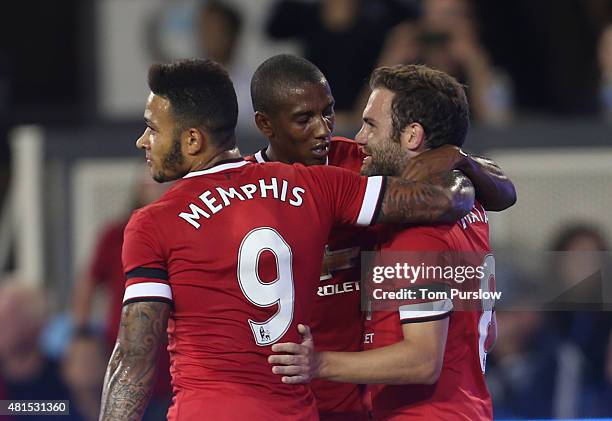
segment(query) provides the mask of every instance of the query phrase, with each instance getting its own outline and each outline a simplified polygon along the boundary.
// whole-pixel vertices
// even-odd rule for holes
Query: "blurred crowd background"
[[[225,65],[234,81],[240,104],[238,140],[242,153],[255,152],[265,141],[254,126],[249,88],[251,73],[266,57],[283,52],[299,54],[314,62],[326,74],[336,100],[337,134],[351,137],[357,132],[367,95],[367,77],[376,66],[419,62],[446,71],[466,85],[472,113],[472,126],[465,149],[495,158],[516,183],[519,203],[507,212],[491,216],[491,233],[498,263],[498,285],[506,291],[536,286],[544,277],[569,287],[594,274],[604,305],[611,289],[607,260],[612,224],[612,5],[609,0],[115,0],[22,0],[4,5],[0,42],[0,313],[0,399],[71,399],[71,416],[60,419],[96,420],[103,376],[117,330],[123,286],[120,256],[123,229],[131,211],[159,197],[164,188],[149,180],[135,142],[144,128],[142,114],[147,93],[146,70],[152,62],[189,57],[209,57]],[[602,304],[556,311],[499,311],[499,340],[488,360],[487,379],[493,397],[496,419],[612,417],[612,316]],[[163,419],[170,398],[166,358],[146,420]],[[559,261],[553,251],[571,253]]]

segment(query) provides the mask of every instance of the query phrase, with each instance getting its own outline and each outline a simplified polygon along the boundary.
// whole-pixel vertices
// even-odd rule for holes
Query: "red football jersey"
[[[169,414],[170,419],[181,419],[181,396],[187,394],[203,405],[209,400],[222,399],[226,405],[245,406],[239,395],[250,395],[254,413],[267,413],[267,419],[312,419],[317,417],[313,397],[308,386],[284,385],[267,362],[273,342],[301,342],[296,326],[311,319],[323,252],[332,225],[336,223],[368,225],[375,216],[384,183],[384,177],[361,177],[339,168],[314,168],[276,163],[258,164],[239,159],[221,163],[209,169],[188,174],[154,203],[134,213],[126,229],[123,257],[127,279],[124,303],[141,300],[167,300],[173,304],[168,330],[173,384],[177,399]],[[235,399],[219,392],[222,388],[241,391]],[[210,414],[210,418],[219,419],[219,414]]]
[[[362,228],[351,226],[335,226],[331,232],[325,248],[325,257],[316,298],[315,308],[310,325],[317,350],[324,351],[360,351],[362,346],[363,329],[360,296],[360,252],[373,246],[376,239]],[[354,419],[360,414],[365,415],[362,396],[359,385],[315,379],[311,384],[322,420],[330,416],[336,417],[340,415]],[[356,173],[360,172],[362,162],[365,157],[360,146],[355,141],[342,137],[333,137],[331,142],[326,164],[344,168]],[[268,162],[265,148],[248,158],[258,162]]]
[[[384,347],[403,340],[402,324],[419,322],[449,317],[449,325],[442,370],[438,382],[432,385],[369,385],[365,397],[371,407],[374,419],[397,420],[438,420],[442,421],[467,420],[492,420],[492,404],[484,377],[484,367],[487,351],[494,337],[493,329],[495,322],[494,311],[453,311],[449,299],[438,302],[430,302],[432,310],[424,311],[420,303],[399,306],[398,311],[373,311],[366,321],[364,346],[365,350]],[[494,288],[494,267],[488,239],[488,221],[483,207],[477,203],[472,212],[455,224],[409,228],[390,235],[381,243],[381,251],[435,252],[456,251],[469,252],[483,261],[476,264],[488,268],[482,279],[488,288]],[[417,280],[416,285],[425,285],[427,281]]]

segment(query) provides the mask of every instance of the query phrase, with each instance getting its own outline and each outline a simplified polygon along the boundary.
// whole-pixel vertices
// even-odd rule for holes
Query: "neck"
[[[230,150],[215,151],[211,154],[204,157],[196,164],[190,169],[190,172],[201,171],[209,168],[215,165],[217,162],[229,159],[241,158],[240,152],[238,148],[234,148]]]
[[[265,154],[270,161],[276,162],[280,162],[289,164],[293,164],[292,163],[289,159],[285,157],[275,149],[271,142],[269,145],[266,150]]]

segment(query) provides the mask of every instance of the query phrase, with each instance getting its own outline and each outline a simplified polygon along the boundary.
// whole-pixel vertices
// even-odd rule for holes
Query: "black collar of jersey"
[[[267,155],[266,150],[267,152],[267,146],[260,150],[262,159],[267,162],[271,162]]]

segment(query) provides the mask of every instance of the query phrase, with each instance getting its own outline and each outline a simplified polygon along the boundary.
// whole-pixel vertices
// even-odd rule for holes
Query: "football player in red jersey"
[[[398,420],[492,420],[491,400],[483,377],[486,355],[495,338],[495,319],[493,310],[484,306],[483,311],[452,311],[452,301],[441,300],[429,302],[416,302],[399,306],[395,311],[374,311],[366,322],[365,352],[311,352],[312,341],[305,344],[276,344],[274,350],[302,355],[277,355],[270,357],[274,372],[291,378],[294,373],[300,373],[302,381],[312,376],[334,381],[369,384],[366,396],[375,419]],[[401,174],[407,160],[425,152],[449,144],[462,147],[469,125],[469,110],[463,87],[450,76],[423,66],[408,65],[376,69],[370,83],[373,90],[363,115],[364,123],[356,138],[368,156],[362,167],[362,174]],[[483,287],[489,288],[494,275],[490,271],[494,266],[488,240],[488,220],[482,206],[477,203],[469,216],[458,222],[446,225],[383,230],[380,251],[439,252],[461,251],[479,255],[483,261],[478,263],[489,268],[482,276]],[[416,285],[426,285],[426,279],[416,279]]]
[[[465,215],[473,205],[474,192],[467,177],[454,173],[439,174],[427,182],[413,182],[394,177],[364,177],[339,168],[311,168],[300,165],[289,166],[278,163],[258,164],[243,160],[236,149],[235,129],[238,111],[235,90],[224,68],[209,60],[192,60],[150,67],[149,76],[150,93],[144,115],[147,128],[135,144],[144,151],[153,178],[159,182],[178,180],[159,200],[133,213],[125,231],[122,257],[127,280],[119,332],[104,382],[100,420],[139,420],[151,393],[159,345],[167,327],[174,398],[167,417],[171,420],[304,420],[319,419],[310,387],[290,384],[296,379],[282,381],[270,371],[266,361],[275,342],[299,341],[301,335],[310,336],[306,327],[297,325],[310,320],[324,249],[333,223],[363,225],[378,222],[409,222],[416,223],[451,222]]]
[[[307,165],[327,164],[359,172],[365,156],[360,146],[352,140],[341,137],[331,137],[334,126],[334,101],[329,84],[322,73],[314,64],[300,57],[282,54],[270,58],[259,66],[252,78],[251,91],[257,126],[269,141],[269,145],[247,158],[257,162],[278,161],[288,163],[298,162]],[[360,301],[359,266],[360,250],[369,248],[375,240],[375,236],[358,227],[334,227],[327,242],[314,313],[310,325],[318,351],[357,351],[362,349],[363,327]],[[424,180],[431,174],[452,168],[453,162],[462,162],[463,170],[473,179],[479,199],[491,210],[501,210],[511,205],[515,199],[514,187],[495,164],[483,158],[465,157],[458,148],[444,148],[420,156],[411,169],[410,178]],[[323,420],[364,418],[366,414],[362,404],[362,397],[358,385],[314,379],[311,385],[316,398],[320,416]]]
[[[267,60],[259,66],[252,78],[251,90],[257,126],[269,141],[269,146],[246,158],[259,162],[276,161],[308,165],[327,164],[359,172],[364,156],[360,147],[354,141],[340,137],[331,137],[334,124],[334,100],[325,77],[316,66],[305,59],[290,55],[278,55]],[[321,349],[339,351],[355,351],[361,349],[363,330],[360,300],[359,268],[360,250],[370,248],[368,242],[372,236],[364,235],[364,228],[349,226],[335,226],[325,246],[324,261],[316,294],[316,302],[310,326]],[[321,420],[345,419],[360,420],[366,417],[362,396],[358,385],[346,383],[340,384],[316,379],[311,383]]]

